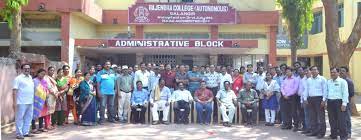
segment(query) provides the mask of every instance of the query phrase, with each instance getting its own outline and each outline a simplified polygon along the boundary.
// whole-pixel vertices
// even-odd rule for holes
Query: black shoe
[[[317,139],[321,139],[325,137],[322,135],[317,135],[316,139],[317,137]]]
[[[24,137],[22,136],[16,136],[16,139],[24,139]]]
[[[166,125],[167,125],[171,124],[167,121],[163,121],[162,123]]]
[[[329,139],[337,139],[337,136],[331,135],[329,135]]]
[[[158,125],[159,123],[159,121],[155,121],[151,124],[154,125]]]
[[[274,126],[276,124],[273,123],[269,123],[269,126]]]
[[[270,123],[267,122],[265,125],[266,126],[270,126]]]
[[[305,136],[317,136],[319,134],[315,133],[309,133]]]
[[[28,134],[24,135],[24,137],[33,137],[35,136],[31,134]]]

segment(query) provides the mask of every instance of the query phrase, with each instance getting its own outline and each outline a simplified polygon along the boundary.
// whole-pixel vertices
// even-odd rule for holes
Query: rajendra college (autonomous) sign
[[[137,3],[128,9],[128,23],[131,24],[236,24],[236,10],[227,4],[203,4],[173,3]]]

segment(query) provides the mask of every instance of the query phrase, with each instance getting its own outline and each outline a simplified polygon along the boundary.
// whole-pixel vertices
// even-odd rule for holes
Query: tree
[[[302,38],[305,32],[310,30],[312,26],[313,18],[312,6],[314,1],[315,0],[277,0],[277,3],[281,6],[282,10],[282,15],[287,21],[289,32],[291,43],[291,60],[292,64],[297,61],[297,49],[301,47],[303,45]]]
[[[322,0],[325,11],[326,32],[326,43],[329,62],[330,67],[337,67],[344,66],[349,67],[349,63],[352,56],[357,47],[361,37],[361,17],[359,14],[357,17],[356,21],[354,25],[351,33],[347,40],[341,42],[340,40],[338,22],[338,0]],[[351,102],[352,114],[355,115],[359,115],[359,113],[358,113],[354,102]]]
[[[9,50],[9,57],[17,59],[19,56],[21,52],[21,30],[22,26],[21,21],[21,17],[22,11],[21,13],[22,6],[24,6],[28,4],[28,0],[5,0],[5,6],[0,12],[1,17],[7,22],[9,27],[12,31],[11,32],[11,36]]]

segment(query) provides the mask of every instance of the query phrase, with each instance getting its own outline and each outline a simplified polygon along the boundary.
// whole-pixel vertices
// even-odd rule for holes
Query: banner
[[[227,48],[235,47],[239,47],[239,46],[232,44],[232,40],[117,40],[113,39],[115,40],[108,40],[108,46],[111,47],[155,47],[159,48],[164,47],[181,47],[186,48],[190,47],[207,48],[222,48],[229,47]]]
[[[236,10],[227,4],[206,4],[184,3],[137,3],[128,9],[128,23],[131,24],[192,24],[236,24]]]

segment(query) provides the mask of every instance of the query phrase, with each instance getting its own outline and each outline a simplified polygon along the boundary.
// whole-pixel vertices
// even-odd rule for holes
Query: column
[[[213,65],[217,65],[218,57],[218,55],[216,54],[210,54],[209,56],[210,64]]]
[[[210,38],[213,40],[217,40],[218,38],[219,31],[218,30],[218,25],[210,25]]]
[[[270,43],[269,44],[269,54],[268,56],[269,64],[273,64],[271,65],[273,66],[277,65],[276,59],[277,55],[276,40],[277,30],[277,26],[270,26],[269,39]]]
[[[144,54],[140,53],[136,53],[136,64],[141,64],[139,63],[143,62]]]
[[[144,26],[142,25],[136,25],[135,32],[135,39],[143,39],[144,37],[144,32],[143,34],[144,28]]]
[[[213,4],[217,4],[217,0],[210,0],[209,3]]]
[[[62,42],[61,51],[61,61],[63,61],[67,63],[69,63],[69,46],[70,30],[70,13],[68,12],[64,12],[66,13],[62,13],[61,18],[61,38]]]

